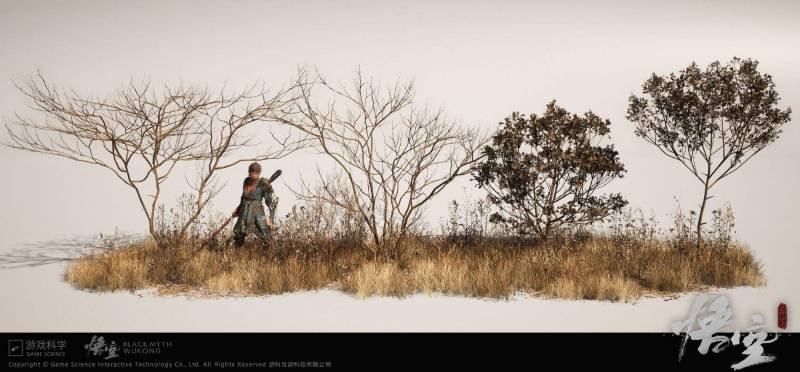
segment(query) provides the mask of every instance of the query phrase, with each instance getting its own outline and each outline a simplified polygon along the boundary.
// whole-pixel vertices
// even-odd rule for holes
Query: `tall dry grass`
[[[684,252],[663,244],[644,245],[635,250],[621,252],[610,237],[594,236],[567,247],[548,244],[529,245],[496,239],[488,239],[467,249],[436,238],[416,238],[400,246],[402,251],[398,259],[375,258],[368,250],[333,246],[317,247],[317,253],[286,250],[277,245],[270,251],[251,241],[240,249],[230,247],[219,250],[199,249],[188,243],[160,250],[153,242],[145,241],[111,252],[82,258],[70,264],[66,275],[67,281],[81,288],[100,290],[137,289],[154,286],[176,284],[227,294],[259,295],[318,289],[333,285],[358,296],[404,296],[415,293],[441,293],[479,297],[505,298],[519,291],[567,299],[593,299],[617,301],[634,301],[647,292],[680,292],[707,286],[721,287],[760,286],[764,284],[761,266],[744,245],[738,244],[718,253]]]
[[[761,265],[743,243],[732,240],[710,244],[702,252],[692,248],[692,242],[675,234],[668,237],[657,234],[653,222],[624,215],[600,232],[583,230],[557,236],[547,241],[532,241],[509,236],[465,233],[457,228],[435,235],[418,233],[410,237],[389,254],[366,246],[357,226],[348,221],[344,231],[313,209],[294,209],[279,227],[270,246],[262,246],[253,240],[238,249],[226,244],[201,248],[202,239],[195,239],[160,248],[151,240],[135,242],[112,252],[83,257],[69,265],[65,279],[79,288],[104,291],[141,289],[151,287],[191,289],[218,295],[265,295],[334,287],[362,298],[372,296],[405,296],[417,293],[440,293],[475,297],[506,298],[518,293],[565,299],[586,299],[631,302],[648,293],[670,294],[707,287],[761,286],[765,284]]]

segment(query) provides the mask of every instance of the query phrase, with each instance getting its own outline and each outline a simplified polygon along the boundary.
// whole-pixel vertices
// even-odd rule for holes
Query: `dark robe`
[[[247,233],[255,233],[260,239],[265,240],[268,234],[268,229],[266,223],[266,217],[262,200],[265,202],[270,211],[271,222],[274,216],[273,203],[273,189],[268,179],[260,178],[256,185],[252,185],[253,181],[248,176],[243,183],[243,191],[238,209],[238,218],[234,228],[234,237],[238,245],[241,245]]]

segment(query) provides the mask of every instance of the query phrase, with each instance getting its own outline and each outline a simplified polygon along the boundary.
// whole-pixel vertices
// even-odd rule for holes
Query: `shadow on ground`
[[[90,236],[74,236],[70,238],[64,238],[22,243],[22,246],[7,252],[0,253],[0,269],[31,267],[66,261],[71,261],[86,255],[106,251],[111,251],[129,242],[141,239],[141,235],[135,234],[118,232],[110,235],[99,234]]]

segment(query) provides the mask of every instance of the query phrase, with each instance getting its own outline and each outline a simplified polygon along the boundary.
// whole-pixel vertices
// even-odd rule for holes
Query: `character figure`
[[[234,227],[234,241],[236,246],[240,247],[244,244],[245,238],[248,233],[253,233],[264,243],[266,243],[273,225],[274,212],[275,206],[273,202],[273,189],[270,180],[261,177],[261,167],[259,163],[254,162],[249,165],[248,170],[249,176],[243,180],[243,191],[239,205],[233,213],[232,217],[238,217],[237,221]],[[263,199],[270,211],[270,218],[266,217],[262,201]]]

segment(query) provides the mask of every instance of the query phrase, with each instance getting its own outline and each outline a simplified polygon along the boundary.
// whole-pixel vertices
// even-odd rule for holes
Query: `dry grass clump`
[[[466,233],[458,229],[437,235],[415,234],[389,251],[377,250],[367,244],[358,229],[349,224],[346,232],[329,224],[314,223],[301,215],[303,225],[300,229],[289,215],[286,222],[277,229],[270,246],[261,246],[255,241],[249,241],[239,249],[226,245],[203,247],[201,238],[159,247],[151,240],[138,241],[111,252],[83,257],[67,267],[66,280],[79,288],[106,291],[162,287],[179,288],[178,292],[192,289],[220,295],[264,295],[335,287],[361,298],[372,296],[404,296],[420,293],[439,293],[487,298],[506,298],[520,292],[565,299],[586,299],[631,302],[648,293],[670,294],[708,287],[764,286],[765,282],[761,265],[753,256],[747,246],[737,241],[710,240],[700,252],[687,237],[658,235],[644,219],[637,221],[628,216],[623,224],[612,225],[604,231],[579,231],[558,235],[546,241],[538,241],[510,236]],[[300,214],[309,212],[294,209],[293,213]]]
[[[468,248],[451,245],[439,238],[415,238],[400,246],[401,251],[397,258],[374,257],[366,248],[318,247],[309,250],[316,252],[288,251],[277,244],[269,249],[250,241],[240,249],[198,249],[188,244],[162,248],[149,241],[139,242],[116,251],[82,258],[69,265],[66,280],[81,288],[96,290],[140,289],[153,286],[176,284],[226,294],[259,295],[318,289],[333,285],[359,297],[378,296],[404,296],[416,293],[442,293],[477,297],[506,298],[518,292],[536,293],[564,299],[591,299],[632,302],[648,291],[675,293],[706,286],[723,287],[764,285],[762,269],[745,246],[738,244],[719,252],[684,252],[662,244],[644,245],[628,252],[617,249],[612,238],[594,236],[567,248],[546,243],[528,244],[499,239],[488,239]]]

